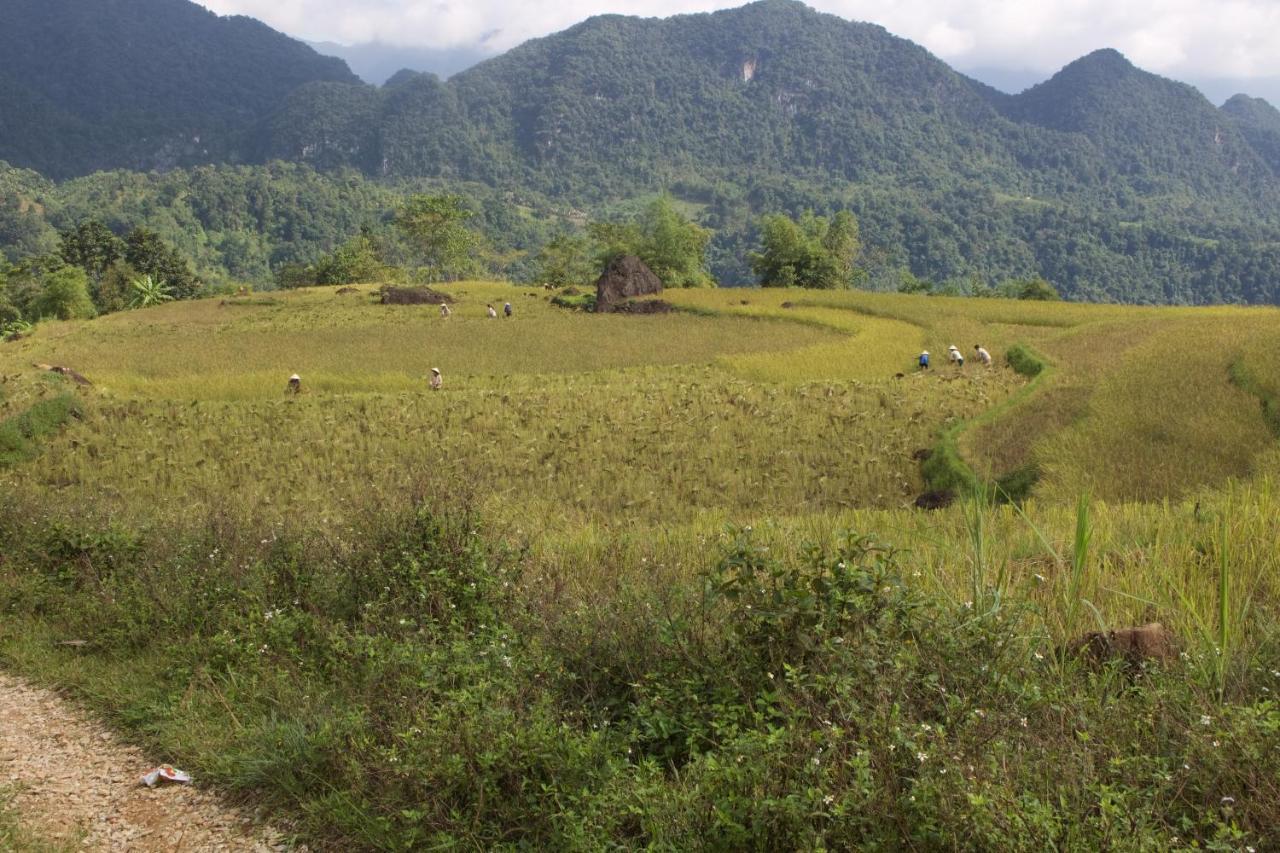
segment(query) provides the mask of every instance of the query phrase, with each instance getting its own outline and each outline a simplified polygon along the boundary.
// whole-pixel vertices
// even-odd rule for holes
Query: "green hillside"
[[[58,179],[102,169],[127,168],[143,171],[202,163],[243,161],[250,153],[247,136],[261,118],[279,107],[284,98],[301,84],[318,80],[358,83],[345,65],[246,17],[221,18],[187,0],[9,0],[0,11],[0,128],[0,158]]]
[[[472,197],[502,261],[493,271],[528,281],[535,253],[556,232],[613,215],[660,191],[670,191],[712,232],[710,271],[724,285],[752,283],[749,262],[760,214],[851,209],[861,220],[869,287],[892,290],[921,278],[950,293],[1040,274],[1070,299],[1185,304],[1280,303],[1280,189],[1274,140],[1280,122],[1266,103],[1235,98],[1219,111],[1192,88],[1139,70],[1114,51],[1097,51],[1021,95],[1007,97],[957,73],[922,48],[874,26],[820,14],[793,0],[766,0],[728,11],[655,20],[606,15],[526,44],[444,81],[430,75],[400,73],[380,89],[358,83],[341,65],[246,19],[220,19],[183,1],[150,12],[145,3],[38,6],[25,2],[7,6],[9,53],[0,52],[0,96],[10,103],[0,135],[0,159],[59,178],[81,176],[42,190],[40,207],[0,196],[0,247],[12,260],[86,218],[107,219],[118,233],[145,224],[185,251],[206,279],[268,282],[282,265],[313,259],[387,218],[405,192],[424,187],[459,190]],[[40,71],[30,52],[54,37],[77,45],[77,61]],[[154,175],[85,172],[102,168],[148,169],[215,164]],[[4,183],[35,184],[0,165]],[[111,52],[113,41],[155,48]]]

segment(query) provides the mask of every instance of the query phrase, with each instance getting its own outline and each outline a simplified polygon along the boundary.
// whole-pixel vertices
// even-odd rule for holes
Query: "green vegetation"
[[[857,220],[847,211],[841,211],[830,221],[807,210],[797,222],[783,215],[764,216],[760,225],[762,250],[751,255],[752,270],[765,287],[800,287],[824,289],[853,287],[861,272],[854,266],[861,250]]]
[[[118,236],[146,226],[182,254],[207,284],[335,283],[378,272],[356,242],[366,228],[383,247],[375,262],[404,267],[410,254],[390,224],[407,198],[461,196],[469,228],[489,244],[465,269],[429,273],[446,279],[474,275],[580,284],[580,252],[566,244],[542,253],[553,237],[580,234],[588,223],[633,221],[654,196],[666,200],[654,239],[682,261],[659,274],[673,284],[752,284],[757,272],[819,284],[802,258],[753,271],[749,255],[764,252],[760,217],[833,218],[846,210],[856,217],[862,249],[860,286],[881,290],[917,287],[940,294],[1044,297],[1157,304],[1280,303],[1279,161],[1280,115],[1267,104],[1236,98],[1219,110],[1190,88],[1141,71],[1110,50],[1091,54],[1027,93],[1006,97],[957,74],[922,49],[874,27],[844,21],[784,0],[768,0],[717,13],[654,21],[606,15],[528,44],[444,82],[430,75],[407,75],[380,89],[359,84],[339,65],[244,19],[217,20],[191,3],[172,3],[143,19],[86,12],[94,26],[30,0],[21,0],[0,43],[0,72],[16,99],[0,140],[0,176],[0,249],[13,261],[54,251],[57,235],[95,218]],[[83,61],[32,76],[32,51],[57,34]],[[183,55],[178,77],[156,56]],[[63,181],[57,185],[24,168],[35,166]],[[126,93],[131,110],[108,109]],[[326,258],[334,269],[304,272]],[[128,50],[106,50],[113,37]]]
[[[685,218],[676,208],[674,200],[669,195],[663,195],[649,203],[635,220],[624,222],[596,222],[588,229],[597,246],[597,274],[612,260],[623,255],[636,255],[656,274],[666,287],[701,287],[715,283],[706,270],[706,253],[712,233]]]
[[[1274,768],[1280,579],[1279,449],[1242,374],[1274,395],[1275,310],[1176,310],[818,290],[677,289],[665,296],[686,311],[652,318],[560,312],[543,291],[476,282],[442,285],[457,302],[447,320],[432,306],[375,305],[371,287],[299,289],[273,297],[183,301],[81,321],[51,322],[0,349],[0,415],[8,427],[69,398],[81,415],[25,431],[22,458],[0,472],[0,658],[7,667],[74,692],[125,734],[212,783],[287,813],[307,836],[350,849],[655,847],[844,848],[903,845],[969,849],[1267,847],[1280,815]],[[1181,655],[1161,662],[1093,664],[1058,651],[1082,632],[1157,619],[1176,634]],[[908,508],[926,483],[914,455],[941,442],[971,479],[1003,484],[1019,505],[969,500],[933,514]],[[913,371],[917,352],[982,341],[997,365]],[[28,368],[35,361],[72,365],[96,383],[69,393],[64,380]],[[483,305],[505,296],[518,308],[513,319],[488,320]],[[443,368],[444,390],[425,387],[430,366]],[[282,393],[292,371],[303,374],[302,395]],[[1030,378],[1005,363],[1052,364]]]

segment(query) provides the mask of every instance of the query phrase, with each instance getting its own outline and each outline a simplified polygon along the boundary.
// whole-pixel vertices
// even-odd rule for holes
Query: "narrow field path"
[[[96,851],[271,851],[290,849],[283,838],[242,811],[230,807],[195,785],[166,784],[151,790],[140,783],[140,777],[153,766],[140,751],[121,744],[112,734],[50,690],[35,687],[0,672],[0,790],[13,794],[9,803],[32,834],[58,847]]]

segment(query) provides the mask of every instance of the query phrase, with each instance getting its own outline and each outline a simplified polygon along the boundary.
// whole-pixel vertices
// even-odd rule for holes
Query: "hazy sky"
[[[814,7],[849,19],[875,22],[926,47],[956,67],[1032,71],[1044,75],[1099,47],[1115,47],[1144,69],[1185,80],[1224,78],[1240,80],[1280,77],[1280,0],[811,0]],[[525,0],[198,0],[217,13],[250,15],[296,37],[353,44],[373,41],[432,48],[482,46],[495,53],[533,37],[555,32],[594,14],[612,12],[656,17],[743,5],[732,0],[559,0],[553,3]]]

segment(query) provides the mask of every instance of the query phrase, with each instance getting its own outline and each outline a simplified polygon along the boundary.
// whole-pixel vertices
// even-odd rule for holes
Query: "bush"
[[[36,301],[35,310],[36,314],[45,318],[54,318],[62,320],[87,319],[94,317],[97,313],[89,293],[89,280],[84,271],[77,267],[63,267],[47,274],[44,280],[43,291]]]
[[[1015,344],[1006,351],[1006,361],[1014,371],[1026,377],[1033,378],[1039,375],[1045,369],[1046,364],[1033,350],[1022,344]]]

